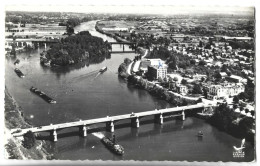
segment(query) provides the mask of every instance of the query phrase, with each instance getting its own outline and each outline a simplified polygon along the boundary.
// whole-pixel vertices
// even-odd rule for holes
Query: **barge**
[[[34,87],[32,87],[31,86],[30,91],[36,94],[46,101],[47,102],[51,104],[55,104],[56,102],[56,101],[45,94],[45,93]]]
[[[16,69],[14,70],[19,77],[22,78],[26,76],[17,68],[14,68]]]
[[[113,137],[113,140],[110,139],[106,137],[103,137],[101,140],[101,141],[109,150],[118,155],[123,155],[124,153],[124,148],[120,145],[115,142],[115,137]]]

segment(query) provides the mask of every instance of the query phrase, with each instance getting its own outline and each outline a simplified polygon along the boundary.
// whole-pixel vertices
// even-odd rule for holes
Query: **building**
[[[159,77],[163,79],[166,78],[167,72],[167,68],[164,66],[158,66],[160,67],[154,66],[148,66],[148,73],[147,71],[148,75],[148,78],[152,80],[158,79]]]
[[[140,67],[140,71],[144,72],[145,74],[148,70],[148,66],[152,65],[151,64],[151,61],[146,59],[145,60],[141,60]]]
[[[232,75],[228,77],[226,77],[226,79],[227,81],[237,83],[247,83],[247,79],[241,77],[236,75]]]
[[[178,85],[177,88],[178,93],[183,94],[187,94],[188,91],[187,86],[182,85]]]
[[[239,83],[224,83],[220,85],[212,85],[209,87],[209,91],[207,96],[208,98],[209,99],[214,100],[223,99],[227,98],[232,97],[239,94],[239,93],[244,92],[245,88],[243,84]]]

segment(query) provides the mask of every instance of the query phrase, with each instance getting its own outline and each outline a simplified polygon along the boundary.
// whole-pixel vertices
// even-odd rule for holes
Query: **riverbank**
[[[10,130],[16,128],[25,128],[32,127],[28,119],[24,114],[21,108],[16,102],[14,98],[10,95],[6,87],[5,90],[5,131],[4,129],[5,138],[4,142],[5,146],[5,158],[8,159],[20,159],[27,160],[31,159],[36,160],[48,159],[53,159],[53,155],[48,152],[48,149],[49,143],[45,141],[40,140],[36,140],[35,144],[32,148],[28,149],[26,149],[22,144],[23,140],[22,136],[21,138],[17,138],[13,137]]]

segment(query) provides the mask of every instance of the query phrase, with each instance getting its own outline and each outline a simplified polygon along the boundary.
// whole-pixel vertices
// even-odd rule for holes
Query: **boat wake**
[[[100,72],[98,73],[97,74],[91,81],[92,81],[98,77],[101,73]]]
[[[99,132],[96,132],[91,134],[99,138],[99,139],[103,139],[101,138],[105,137],[103,133]]]
[[[72,83],[80,81],[82,81],[87,78],[97,73],[99,73],[99,70],[95,70],[95,71],[90,72],[86,74],[75,77],[71,79],[68,83]]]

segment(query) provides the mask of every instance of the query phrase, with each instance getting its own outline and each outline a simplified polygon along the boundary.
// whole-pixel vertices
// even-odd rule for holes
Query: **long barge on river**
[[[19,77],[22,78],[26,76],[21,72],[22,71],[17,68],[14,69],[16,70],[14,70]]]
[[[46,95],[45,93],[34,87],[32,87],[31,86],[30,91],[36,94],[46,101],[47,102],[51,104],[55,104],[56,102],[57,101],[53,99]]]

